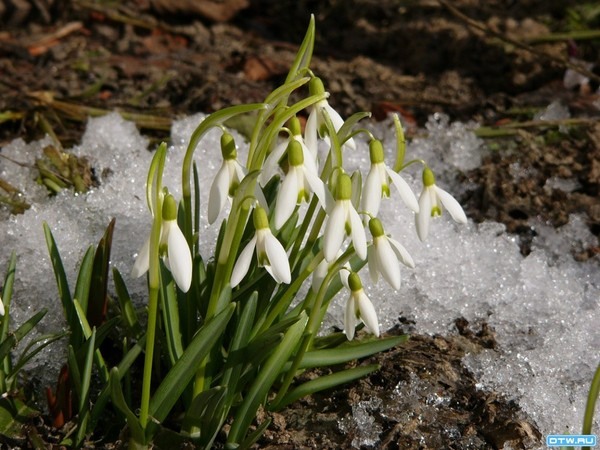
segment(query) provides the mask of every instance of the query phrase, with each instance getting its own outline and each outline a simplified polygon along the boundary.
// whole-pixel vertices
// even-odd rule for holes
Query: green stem
[[[158,307],[158,299],[160,287],[159,247],[162,222],[162,203],[161,199],[162,179],[166,155],[166,144],[162,144],[158,149],[151,164],[151,172],[156,171],[153,175],[150,190],[153,197],[152,204],[155,208],[150,240],[149,270],[148,281],[149,285],[148,318],[145,356],[143,374],[140,413],[140,425],[145,430],[148,424],[152,371]]]
[[[588,396],[584,417],[582,432],[583,435],[591,434],[594,414],[596,402],[600,394],[600,365],[598,365],[594,375]],[[591,449],[589,447],[585,447],[581,450]]]

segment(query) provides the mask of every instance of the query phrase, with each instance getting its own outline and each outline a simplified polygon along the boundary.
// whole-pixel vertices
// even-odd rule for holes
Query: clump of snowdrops
[[[154,222],[132,268],[133,277],[148,276],[147,321],[139,321],[120,273],[113,269],[118,316],[106,320],[108,266],[114,221],[95,251],[91,246],[83,261],[74,295],[70,293],[55,242],[47,226],[46,235],[71,335],[67,368],[76,426],[65,443],[79,447],[98,424],[109,401],[119,411],[128,432],[130,448],[148,448],[167,428],[192,441],[200,448],[210,448],[218,437],[230,449],[247,448],[259,438],[269,422],[255,423],[257,409],[277,410],[308,394],[359,378],[379,368],[375,364],[339,370],[340,364],[396,346],[404,337],[381,337],[376,304],[368,298],[362,284],[384,282],[399,290],[403,267],[414,268],[413,259],[402,245],[386,232],[385,225],[377,216],[382,201],[401,201],[414,213],[417,235],[423,241],[427,239],[431,219],[446,210],[459,224],[468,221],[461,207],[451,195],[436,185],[434,174],[423,160],[405,161],[405,141],[399,117],[394,117],[396,136],[395,161],[386,160],[382,143],[359,123],[371,114],[359,112],[344,121],[328,102],[329,95],[322,81],[309,68],[314,42],[314,18],[285,81],[261,103],[228,107],[205,118],[192,134],[182,166],[182,199],[176,199],[162,180],[168,150],[164,143],[157,149],[149,170],[146,188],[147,203]],[[208,206],[200,204],[199,170],[193,155],[209,129],[222,129],[219,153],[223,163],[210,187]],[[318,331],[332,299],[341,290],[347,292],[343,331],[323,336]],[[240,114],[254,120],[245,162],[238,159],[237,144],[224,123]],[[370,170],[365,174],[345,171],[344,156],[358,150],[353,138],[364,135],[369,143]],[[213,255],[200,255],[200,216],[206,215],[211,225],[220,227]],[[110,367],[100,344],[119,325],[125,331],[117,363]],[[423,188],[418,200],[401,174],[409,167],[422,170]],[[333,373],[298,385],[294,378],[305,369],[335,365]],[[101,386],[96,396],[89,387],[94,367]],[[305,111],[309,114],[303,131],[297,115]],[[135,384],[131,367],[138,367],[141,386]]]

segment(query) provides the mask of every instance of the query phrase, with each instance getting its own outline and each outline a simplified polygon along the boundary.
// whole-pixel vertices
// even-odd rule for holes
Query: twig
[[[438,2],[452,13],[456,17],[468,25],[485,33],[496,37],[503,41],[525,50],[535,55],[558,64],[565,68],[569,68],[583,75],[600,83],[600,77],[586,68],[579,64],[574,63],[565,58],[560,58],[538,50],[531,46],[511,38],[501,33],[495,31],[491,29],[483,23],[469,17],[464,14],[455,7],[445,0],[438,0]]]
[[[531,128],[556,127],[565,126],[574,126],[594,124],[599,122],[598,118],[568,118],[570,119],[552,120],[534,120],[522,122],[510,123],[503,125],[484,127],[477,128],[473,131],[478,137],[487,138],[510,136],[516,134],[521,130]]]
[[[541,44],[551,42],[555,42],[571,40],[577,41],[578,40],[585,40],[600,39],[600,30],[575,30],[570,32],[560,33],[553,33],[545,35],[538,36],[527,39],[527,42],[531,44]]]

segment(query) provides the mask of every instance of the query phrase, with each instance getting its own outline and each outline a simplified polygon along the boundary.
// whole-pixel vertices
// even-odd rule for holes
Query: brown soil
[[[524,255],[535,233],[530,219],[538,218],[560,227],[571,213],[582,213],[595,236],[600,232],[600,132],[596,76],[588,84],[567,90],[561,81],[571,54],[589,62],[598,62],[598,40],[559,41],[533,45],[532,38],[583,26],[598,27],[598,16],[572,25],[580,10],[557,0],[488,1],[456,0],[449,6],[435,0],[383,1],[367,0],[291,1],[174,1],[180,11],[165,11],[165,1],[140,0],[121,2],[0,0],[0,143],[20,137],[30,140],[52,130],[65,148],[79,141],[87,116],[117,109],[132,115],[144,132],[156,139],[167,139],[171,119],[200,111],[210,112],[232,104],[260,101],[283,80],[308,23],[309,12],[316,13],[317,41],[312,70],[324,79],[332,104],[344,114],[370,109],[379,120],[398,110],[409,125],[422,126],[430,114],[443,111],[454,120],[475,120],[486,126],[525,122],[552,101],[561,100],[580,123],[559,130],[554,126],[525,126],[504,137],[486,140],[492,151],[479,168],[462,176],[475,187],[460,199],[470,216],[478,221],[490,219],[505,223],[509,231],[519,234]],[[508,442],[515,448],[531,448],[541,435],[518,407],[493,393],[479,391],[471,374],[460,364],[463,354],[494,346],[493,332],[483,324],[475,331],[458,318],[456,335],[431,337],[413,336],[406,344],[375,358],[383,370],[351,386],[307,398],[272,416],[273,422],[260,444],[260,448],[348,448],[363,439],[351,416],[362,408],[374,421],[380,448],[418,449],[455,448],[501,448]],[[597,258],[598,246],[576,250],[577,259]],[[389,394],[398,395],[403,410],[386,407]],[[470,26],[452,8],[456,7],[482,27]],[[512,42],[531,43],[532,49],[521,48]]]

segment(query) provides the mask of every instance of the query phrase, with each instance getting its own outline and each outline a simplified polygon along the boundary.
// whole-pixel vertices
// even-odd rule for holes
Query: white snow
[[[500,348],[465,357],[465,362],[481,381],[481,389],[494,389],[513,399],[535,420],[543,434],[580,433],[587,392],[596,365],[600,346],[600,273],[597,259],[583,263],[572,260],[570,249],[597,243],[579,216],[572,216],[569,224],[557,230],[542,223],[533,223],[539,236],[535,238],[530,256],[520,255],[517,238],[505,232],[504,225],[492,222],[457,226],[446,214],[434,222],[426,244],[416,238],[413,215],[392,192],[392,199],[383,202],[380,216],[388,233],[407,247],[417,266],[413,271],[402,266],[403,284],[397,293],[383,282],[373,287],[366,275],[361,278],[378,311],[383,330],[392,327],[400,315],[415,321],[418,333],[452,333],[454,320],[461,315],[470,321],[485,320],[495,329]],[[91,192],[74,198],[70,190],[49,198],[44,189],[34,182],[32,170],[0,157],[0,176],[19,187],[34,206],[23,215],[13,216],[4,215],[0,221],[0,274],[4,274],[11,249],[18,254],[17,279],[13,301],[13,318],[18,324],[44,306],[51,310],[39,329],[43,333],[63,328],[62,315],[42,230],[42,221],[48,222],[59,246],[72,289],[75,282],[75,269],[88,245],[96,245],[111,217],[117,218],[111,262],[121,271],[134,297],[143,303],[145,288],[143,279],[133,280],[128,276],[136,254],[149,232],[150,216],[145,203],[145,179],[151,156],[146,138],[116,113],[90,120],[81,144],[71,151],[89,158],[102,184]],[[473,124],[450,123],[443,114],[432,117],[423,133],[408,146],[406,159],[424,158],[432,165],[439,186],[457,195],[469,187],[457,184],[455,174],[477,167],[486,146],[469,131]],[[199,114],[174,123],[164,182],[178,198],[180,194],[181,161],[189,136],[204,116]],[[206,207],[210,183],[221,162],[218,130],[203,139],[194,155],[200,171],[203,211]],[[51,142],[48,138],[30,144],[17,140],[2,148],[2,155],[31,165],[43,146]],[[216,238],[218,226],[209,227],[203,219],[201,253],[207,258]],[[366,142],[362,142],[347,162],[347,167],[366,167],[369,158]],[[386,149],[391,156],[394,136],[390,122],[371,126],[376,135],[385,138]],[[342,325],[344,297],[334,302],[325,326]],[[421,186],[419,165],[413,165],[403,175],[418,196]],[[45,354],[49,364],[47,384],[55,384],[58,360]],[[359,414],[366,415],[375,405],[355,405]],[[243,139],[234,132],[240,151],[243,162]],[[361,443],[372,442],[371,434]]]

